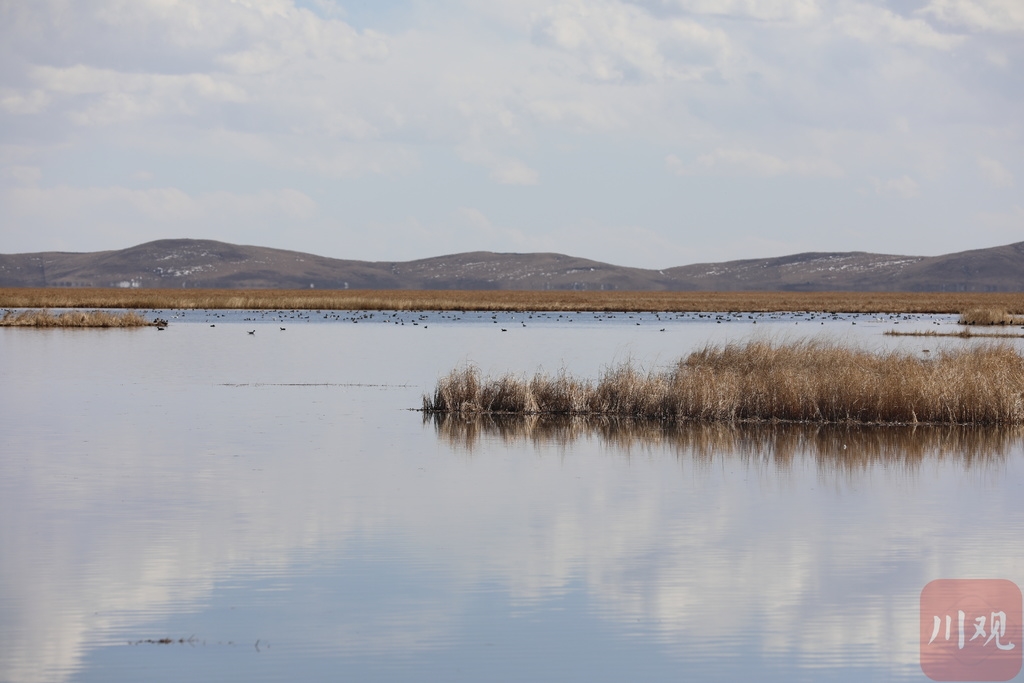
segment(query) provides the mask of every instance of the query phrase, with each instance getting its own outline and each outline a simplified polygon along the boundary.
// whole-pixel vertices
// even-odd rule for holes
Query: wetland
[[[1004,578],[1024,586],[1024,436],[1019,425],[876,425],[718,422],[670,424],[624,417],[420,412],[422,401],[453,368],[474,366],[483,375],[599,377],[624,363],[645,374],[665,372],[696,351],[731,344],[841,343],[877,355],[900,353],[916,359],[984,347],[993,340],[886,335],[886,331],[957,332],[957,311],[935,314],[724,312],[336,310],[149,309],[140,314],[169,321],[166,329],[0,329],[0,586],[0,681],[251,680],[683,680],[925,680],[918,663],[918,602],[922,587],[935,578]],[[1024,339],[998,340],[1020,354]]]

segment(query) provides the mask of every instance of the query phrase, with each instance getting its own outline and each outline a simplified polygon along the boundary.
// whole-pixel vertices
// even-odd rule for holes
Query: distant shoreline
[[[661,292],[470,290],[281,290],[70,288],[0,288],[0,308],[216,309],[271,310],[487,310],[678,312],[784,312],[811,311],[853,313],[891,313],[956,314],[970,308],[986,307],[1002,309],[1017,315],[1024,314],[1024,293],[734,292]]]

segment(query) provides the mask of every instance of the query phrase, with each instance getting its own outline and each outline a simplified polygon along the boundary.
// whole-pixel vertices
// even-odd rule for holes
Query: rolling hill
[[[1024,292],[1024,242],[933,257],[877,254],[863,252],[805,253],[782,257],[689,265],[660,270],[631,268],[560,254],[471,252],[404,262],[374,262],[334,259],[300,252],[195,239],[169,239],[150,242],[122,250],[85,253],[51,252],[0,255],[0,287],[284,288],[355,289],[464,289],[674,291],[894,291]]]

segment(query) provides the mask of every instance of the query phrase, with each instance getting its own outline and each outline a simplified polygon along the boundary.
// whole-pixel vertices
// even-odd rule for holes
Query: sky
[[[1008,0],[0,0],[0,253],[121,249],[155,239],[189,237],[298,250],[345,259],[406,260],[467,251],[556,252],[649,269],[818,250],[933,255],[1024,241],[1024,1]]]

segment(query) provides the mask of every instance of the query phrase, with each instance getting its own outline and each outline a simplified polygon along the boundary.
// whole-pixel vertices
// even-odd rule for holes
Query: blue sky
[[[905,254],[937,254],[1024,240],[1024,67],[1024,4],[1018,0],[466,0],[348,2],[337,0],[0,0],[0,252],[115,249],[165,237],[195,237],[308,251],[344,259],[403,260],[464,251],[557,251],[625,265],[660,268],[690,263],[814,251],[858,250]]]

